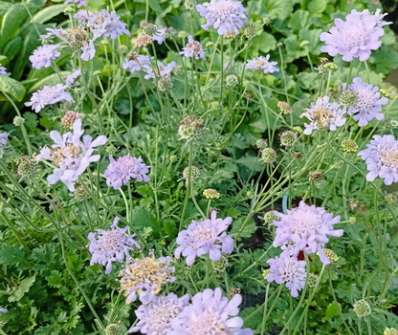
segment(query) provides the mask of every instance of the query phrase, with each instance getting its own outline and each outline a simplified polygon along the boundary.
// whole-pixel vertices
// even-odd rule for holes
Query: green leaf
[[[266,33],[262,33],[262,34],[253,38],[253,45],[256,49],[260,50],[265,53],[266,53],[276,48],[276,41],[273,35]]]
[[[291,16],[289,24],[292,29],[296,32],[298,32],[302,29],[308,25],[309,17],[310,17],[310,13],[307,11],[302,10],[298,10]]]
[[[10,61],[19,53],[23,43],[21,36],[18,36],[12,40],[8,42],[4,49],[3,53],[7,56],[8,60],[9,61]]]
[[[23,262],[25,258],[25,255],[23,251],[20,247],[5,245],[0,250],[0,264],[5,265],[14,265],[19,264]]]
[[[10,95],[13,98],[18,101],[22,101],[25,95],[26,91],[23,85],[18,81],[12,78],[5,76],[0,76],[0,92],[4,94]]]
[[[9,297],[8,300],[10,302],[16,302],[18,301],[28,292],[35,281],[36,278],[34,274],[33,276],[23,279],[18,286],[12,293]]]
[[[308,9],[312,14],[321,14],[326,9],[327,5],[327,1],[325,0],[312,0],[309,2]]]
[[[237,160],[237,163],[245,166],[251,170],[254,171],[259,172],[263,170],[264,168],[264,166],[259,159],[255,156],[251,156],[247,155]]]
[[[58,4],[60,5],[55,5],[49,6],[41,10],[37,13],[35,14],[31,20],[32,23],[37,23],[42,24],[50,20],[55,17],[64,12],[68,5],[62,4]]]
[[[0,30],[0,48],[4,47],[6,43],[16,36],[25,22],[26,22],[28,18],[28,14],[24,6],[20,4],[14,4],[9,8],[3,17]]]
[[[329,304],[326,310],[324,319],[326,320],[330,320],[341,314],[342,310],[341,306],[338,302],[334,301],[333,303]]]
[[[60,71],[62,72],[52,74],[48,76],[47,76],[34,84],[34,85],[29,88],[29,92],[33,92],[36,91],[46,85],[55,85],[61,83],[61,82],[60,78],[64,78],[71,72],[67,71]]]

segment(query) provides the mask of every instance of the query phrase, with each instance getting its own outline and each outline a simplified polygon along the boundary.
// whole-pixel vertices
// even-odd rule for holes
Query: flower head
[[[8,141],[8,137],[10,135],[6,132],[0,132],[0,150],[5,149],[3,148],[7,145]]]
[[[171,263],[171,257],[161,257],[157,259],[153,257],[146,257],[134,260],[126,265],[125,269],[121,272],[121,280],[120,278],[121,289],[127,300],[127,304],[135,301],[139,297],[142,302],[146,303],[152,300],[154,296],[159,293],[164,284],[175,281],[173,274],[175,270]]]
[[[250,60],[247,63],[246,68],[250,70],[260,71],[264,73],[265,74],[270,74],[275,73],[279,71],[276,62],[272,61],[269,60],[270,56],[266,54],[265,58],[264,56],[260,56]]]
[[[305,261],[296,259],[298,257],[289,251],[291,250],[284,250],[280,256],[267,260],[270,267],[266,278],[268,282],[275,282],[278,284],[283,284],[289,289],[292,296],[297,297],[299,291],[303,289],[305,285],[307,276],[306,269],[306,265]]]
[[[152,71],[151,63],[151,59],[150,56],[142,55],[137,54],[133,53],[125,61],[122,66],[123,68],[124,69],[132,74],[142,72],[147,73]]]
[[[10,75],[6,68],[5,67],[0,65],[0,76],[8,76]]]
[[[189,302],[189,296],[178,297],[172,293],[165,296],[155,296],[148,304],[141,304],[135,312],[138,320],[137,324],[129,329],[129,332],[138,332],[149,335],[166,335],[170,334],[171,323]]]
[[[220,288],[213,289],[206,289],[192,297],[192,303],[184,308],[180,314],[171,322],[172,326],[169,335],[219,335],[223,334],[234,335],[251,335],[254,333],[249,329],[242,329],[243,324],[243,320],[238,316],[239,312],[239,305],[241,304],[242,298],[239,294],[235,294],[230,300],[224,296]]]
[[[343,91],[340,97],[340,104],[346,109],[347,113],[353,117],[358,123],[358,125],[362,127],[367,125],[371,121],[375,119],[379,120],[383,120],[384,116],[382,112],[382,107],[387,104],[389,100],[381,95],[378,87],[366,83],[360,78],[356,76],[351,84],[343,88]]]
[[[308,135],[312,134],[313,130],[325,128],[334,131],[339,127],[345,124],[346,120],[345,113],[344,109],[336,103],[330,101],[330,99],[328,96],[324,96],[317,99],[302,115],[302,116],[307,118],[310,122],[305,125],[304,133]]]
[[[105,272],[109,274],[112,270],[112,262],[122,262],[126,259],[129,259],[129,252],[134,248],[138,247],[138,244],[131,235],[128,234],[128,227],[120,228],[118,225],[119,218],[115,218],[111,226],[111,229],[107,230],[99,229],[88,234],[89,246],[89,251],[92,256],[91,258],[90,265],[97,264],[105,266]]]
[[[246,23],[247,21],[247,13],[241,2],[237,0],[212,0],[208,3],[196,5],[197,12],[207,21],[202,27],[206,30],[210,28],[214,28],[220,36],[236,36]]]
[[[68,4],[73,4],[79,7],[82,7],[86,5],[86,1],[84,0],[66,0],[65,3]]]
[[[287,249],[296,250],[296,256],[298,252],[302,251],[306,254],[313,254],[318,253],[323,264],[328,264],[331,262],[324,253],[324,249],[329,240],[329,236],[339,237],[343,235],[343,230],[335,230],[333,226],[340,222],[340,216],[334,216],[323,209],[324,208],[308,205],[301,201],[298,207],[287,211],[287,214],[277,213],[278,219],[272,223],[276,226],[276,235],[273,244],[276,247],[281,247]]]
[[[367,146],[367,148],[359,152],[359,156],[366,162],[368,173],[366,177],[367,181],[373,181],[378,177],[382,179],[386,185],[398,182],[398,142],[393,135],[375,135],[371,141]]]
[[[81,120],[77,119],[74,123],[72,132],[68,132],[62,135],[57,131],[50,131],[50,137],[54,143],[50,147],[44,147],[36,157],[36,160],[41,161],[45,160],[49,161],[55,166],[52,174],[47,177],[47,181],[51,185],[61,182],[73,193],[75,189],[75,184],[79,177],[89,166],[93,162],[97,162],[101,156],[93,154],[96,147],[104,145],[107,141],[106,137],[102,135],[93,140],[91,136],[87,135],[83,136],[84,130],[82,129]]]
[[[79,69],[77,69],[68,74],[65,78],[65,83],[66,87],[70,87],[74,86],[74,85],[77,80],[81,75],[81,70]]]
[[[156,67],[152,69],[145,69],[146,72],[145,79],[152,79],[156,78],[159,80],[171,80],[171,75],[174,70],[175,70],[176,66],[177,65],[175,61],[171,61],[173,62],[167,63],[158,62],[157,67]]]
[[[34,69],[39,69],[51,67],[53,61],[59,57],[60,56],[59,47],[58,45],[52,45],[49,44],[38,47],[29,58],[31,62]]]
[[[212,211],[211,218],[199,221],[194,221],[184,230],[179,233],[176,241],[178,246],[175,251],[175,255],[178,259],[182,254],[186,259],[186,264],[190,266],[193,264],[196,258],[208,254],[212,261],[216,261],[220,260],[222,253],[230,254],[233,249],[233,240],[226,232],[233,220],[229,217],[223,219],[217,218],[217,214],[216,211]]]
[[[371,313],[371,308],[369,304],[365,299],[361,299],[361,300],[356,301],[353,306],[353,309],[356,314],[359,317],[357,318],[362,318],[370,315]]]
[[[57,84],[53,86],[47,86],[47,85],[43,87],[39,90],[33,93],[29,102],[25,103],[25,105],[30,107],[37,113],[46,107],[60,102],[72,102],[73,99],[70,93],[66,91],[67,86],[61,84]]]
[[[388,23],[382,19],[387,14],[381,14],[379,10],[372,14],[367,10],[359,12],[353,9],[351,13],[346,16],[345,20],[339,19],[335,19],[335,25],[331,28],[329,32],[325,32],[320,35],[320,40],[326,43],[322,48],[322,50],[332,56],[341,55],[344,61],[351,61],[354,59],[358,59],[361,61],[365,61],[369,58],[372,51],[378,49],[381,45],[381,38],[384,34],[384,30],[383,27]]]
[[[149,181],[149,167],[143,163],[142,157],[137,158],[127,155],[119,158],[115,160],[110,156],[110,163],[107,168],[104,174],[108,186],[110,186],[115,189],[118,189],[125,185],[132,179],[145,182]]]
[[[203,48],[200,42],[194,40],[192,36],[188,36],[188,42],[180,53],[182,55],[187,58],[202,59],[204,59],[205,56]]]

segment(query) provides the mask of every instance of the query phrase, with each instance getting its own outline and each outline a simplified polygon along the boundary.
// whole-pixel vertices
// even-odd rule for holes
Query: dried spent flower
[[[32,157],[25,155],[21,156],[17,159],[17,175],[21,177],[25,177],[30,176],[33,174],[34,169],[36,165],[36,162]]]
[[[369,316],[371,313],[371,308],[369,304],[365,299],[361,299],[361,300],[356,301],[353,306],[353,309],[358,318],[361,318]]]
[[[288,103],[283,101],[278,101],[277,106],[282,113],[288,115],[286,114],[290,114],[292,113],[292,109]]]
[[[308,175],[308,180],[313,183],[321,181],[324,177],[324,175],[322,171],[316,170],[314,171],[310,171]]]
[[[183,180],[184,178],[187,182],[189,181],[193,182],[195,179],[199,178],[200,174],[200,169],[195,166],[191,166],[191,168],[188,167],[184,168],[182,175],[183,175]]]
[[[72,111],[69,111],[65,113],[61,120],[61,123],[64,129],[69,130],[71,130],[75,121],[78,119],[82,118],[81,117],[80,113]]]
[[[203,190],[203,194],[204,198],[208,199],[209,200],[218,199],[220,198],[220,194],[217,190],[210,188]]]
[[[185,116],[181,121],[179,125],[178,131],[178,135],[180,139],[185,140],[189,140],[195,137],[203,126],[203,121],[195,116]]]
[[[282,146],[289,147],[293,146],[294,144],[297,140],[298,136],[296,132],[291,130],[287,130],[283,132],[282,132],[280,136],[280,142]]]
[[[176,269],[171,264],[171,257],[164,257],[156,258],[152,256],[136,259],[127,264],[124,270],[120,274],[120,281],[121,289],[126,298],[126,302],[130,303],[139,298],[141,302],[145,303],[150,302],[152,298],[158,294],[166,283],[175,281],[175,277],[172,276]]]
[[[341,143],[341,150],[346,153],[355,153],[358,151],[358,147],[357,143],[353,140],[349,139],[344,139]]]
[[[277,154],[275,150],[272,148],[268,147],[263,149],[262,148],[260,155],[260,160],[265,164],[271,164],[275,162],[277,158]]]

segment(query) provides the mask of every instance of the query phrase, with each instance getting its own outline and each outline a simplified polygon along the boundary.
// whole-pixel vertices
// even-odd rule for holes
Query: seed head
[[[210,188],[203,190],[203,195],[206,199],[211,200],[215,199],[219,199],[220,195],[220,194],[217,190]]]
[[[185,140],[189,140],[196,136],[197,135],[203,125],[203,121],[194,116],[187,116],[182,119],[179,126],[178,131],[178,135],[180,139]]]
[[[231,88],[235,87],[237,86],[239,82],[239,78],[235,75],[231,74],[226,77],[226,87]]]
[[[386,328],[384,331],[383,335],[398,335],[398,329],[394,328]]]
[[[189,167],[186,167],[183,171],[183,178],[187,181],[190,179],[192,182],[200,176],[200,169],[195,166],[191,166],[191,170]]]
[[[265,225],[269,225],[273,222],[278,219],[278,218],[273,211],[269,211],[265,213],[263,219]]]
[[[74,122],[79,118],[80,118],[80,114],[76,112],[72,111],[69,111],[65,113],[61,120],[61,123],[64,128],[68,130],[71,130]]]
[[[265,148],[261,151],[261,155],[260,160],[265,164],[271,164],[276,161],[277,155],[276,151],[272,148],[268,147],[266,148]]]
[[[290,106],[287,102],[282,101],[278,101],[277,105],[280,111],[284,114],[291,114],[292,112],[292,110]]]
[[[339,256],[332,250],[327,248],[326,247],[323,251],[325,255],[330,261],[332,263],[337,262],[339,260]]]
[[[297,138],[298,137],[296,132],[289,130],[285,130],[287,131],[282,132],[280,136],[280,141],[282,146],[289,147],[293,145],[296,142]]]
[[[315,287],[317,282],[319,278],[319,276],[313,273],[308,273],[307,276],[307,283],[308,287],[313,288]]]
[[[358,150],[358,146],[354,140],[348,139],[346,139],[341,142],[341,150],[346,153],[356,153]]]
[[[369,304],[365,299],[361,299],[361,300],[356,301],[353,306],[353,309],[358,318],[362,318],[370,315],[371,313],[371,308]]]
[[[23,117],[17,116],[15,118],[14,116],[13,123],[16,127],[20,127],[21,126],[25,123],[25,119]]]

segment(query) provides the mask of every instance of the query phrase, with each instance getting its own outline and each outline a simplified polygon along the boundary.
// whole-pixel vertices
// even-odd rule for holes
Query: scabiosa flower
[[[82,7],[86,5],[86,4],[85,0],[66,0],[65,3],[68,4],[73,4],[79,6],[77,7]]]
[[[68,87],[72,87],[75,83],[78,78],[79,78],[81,74],[81,70],[79,69],[77,69],[66,76],[65,81],[65,85]]]
[[[212,0],[208,3],[196,5],[197,12],[207,21],[202,27],[206,30],[210,28],[214,28],[220,36],[233,36],[238,34],[241,29],[247,23],[247,13],[241,2],[237,0]]]
[[[156,67],[152,69],[145,69],[146,71],[145,79],[152,79],[157,78],[160,80],[164,80],[168,81],[171,80],[171,75],[174,70],[176,67],[176,63],[177,62],[173,61],[169,63],[166,63],[158,62],[157,67]]]
[[[131,53],[125,61],[122,66],[123,68],[124,69],[132,74],[142,72],[147,73],[152,71],[151,66],[151,58],[150,56],[135,54],[137,53]]]
[[[324,209],[313,205],[308,205],[301,201],[298,207],[288,210],[287,214],[279,213],[275,214],[279,217],[273,223],[276,228],[276,233],[273,245],[285,249],[289,248],[297,251],[297,253],[302,251],[306,254],[313,254],[318,253],[323,264],[328,264],[331,262],[324,253],[324,249],[329,240],[329,236],[339,237],[343,235],[343,230],[339,229],[335,230],[333,226],[340,222],[340,216],[334,216]]]
[[[168,335],[201,335],[205,334],[214,335],[224,334],[233,335],[251,335],[254,333],[249,329],[242,329],[243,324],[243,320],[238,316],[239,312],[239,305],[241,304],[242,298],[239,294],[235,294],[230,300],[224,296],[220,288],[213,289],[206,289],[192,297],[192,303],[184,308],[180,314],[171,322],[172,327]]]
[[[155,295],[159,293],[164,284],[175,281],[175,277],[172,276],[176,269],[171,264],[171,257],[163,257],[157,258],[150,256],[152,257],[146,257],[134,260],[127,265],[120,275],[121,277],[120,282],[122,291],[126,298],[127,304],[135,301],[138,296],[142,303],[147,303],[151,301]]]
[[[126,259],[129,259],[129,253],[133,248],[137,248],[138,244],[132,236],[128,232],[128,227],[120,228],[118,225],[119,218],[115,218],[111,226],[111,229],[107,230],[99,229],[88,234],[89,246],[89,251],[92,256],[89,265],[98,264],[105,266],[105,272],[109,274],[112,270],[112,262],[122,262]]]
[[[124,185],[125,185],[132,179],[145,182],[149,181],[149,167],[143,163],[142,157],[137,158],[127,155],[119,158],[115,160],[110,156],[110,163],[107,168],[104,174],[106,181],[107,185],[115,189],[120,189]]]
[[[358,123],[360,127],[366,126],[371,121],[375,119],[379,120],[383,120],[384,118],[382,111],[383,106],[387,104],[389,100],[381,95],[378,87],[366,83],[360,78],[356,76],[351,84],[343,88],[343,91],[340,97],[340,104],[346,109],[347,113],[353,117]]]
[[[368,173],[366,177],[367,181],[373,181],[378,177],[382,179],[386,185],[398,182],[398,142],[393,135],[375,135],[365,150],[360,151],[358,155],[366,162]]]
[[[204,59],[205,56],[203,48],[200,42],[194,40],[192,36],[188,36],[188,42],[180,53],[182,55],[187,58],[202,59]]]
[[[31,107],[37,114],[43,109],[48,106],[61,102],[72,102],[73,99],[70,93],[66,91],[66,86],[62,84],[57,84],[53,86],[46,85],[39,90],[33,93],[31,98],[29,102],[25,103],[26,106]]]
[[[345,111],[339,104],[332,102],[328,96],[324,96],[317,99],[302,115],[302,117],[305,117],[311,122],[305,125],[304,133],[309,136],[313,131],[319,129],[328,129],[334,131],[346,123]]]
[[[306,262],[302,260],[298,260],[296,256],[288,250],[284,250],[279,257],[269,259],[267,262],[270,267],[266,279],[269,282],[275,282],[278,284],[283,284],[289,289],[292,296],[297,297],[300,290],[302,290],[305,286],[307,276],[306,267]]]
[[[5,67],[0,65],[0,76],[8,76],[10,75],[6,68]]]
[[[31,62],[34,69],[39,69],[51,67],[53,61],[59,57],[60,56],[59,47],[58,45],[51,45],[47,44],[49,45],[44,45],[37,48],[29,58]]]
[[[0,132],[0,150],[3,150],[5,146],[6,146],[8,142],[8,138],[9,134],[6,132]]]
[[[233,240],[226,232],[233,220],[229,217],[223,219],[217,218],[217,212],[212,210],[210,218],[199,221],[194,221],[184,230],[179,233],[176,242],[178,246],[175,251],[175,257],[179,258],[181,255],[186,257],[186,263],[189,267],[193,264],[196,258],[208,254],[212,261],[216,261],[220,260],[222,253],[231,254],[233,249]]]
[[[277,65],[277,63],[273,61],[269,61],[270,57],[271,56],[267,55],[264,57],[265,56],[260,56],[255,58],[248,61],[246,67],[250,70],[254,70],[263,72],[265,74],[270,74],[275,73],[279,71]]]
[[[96,51],[94,43],[91,39],[90,41],[83,41],[82,43],[81,50],[80,48],[81,52],[80,58],[84,61],[88,61],[94,58]]]
[[[81,19],[81,23],[86,23],[90,30],[93,35],[93,39],[95,40],[101,37],[109,38],[113,40],[117,38],[122,35],[128,35],[130,34],[126,27],[125,23],[123,23],[115,12],[109,12],[106,10],[102,10],[95,13],[89,12],[85,15],[81,15],[77,16],[77,19]]]
[[[344,61],[351,61],[356,58],[362,61],[366,61],[369,57],[372,51],[378,49],[381,45],[381,39],[384,34],[384,26],[388,24],[383,18],[387,14],[381,14],[378,9],[373,15],[368,10],[360,11],[353,10],[346,16],[345,20],[339,19],[335,19],[335,25],[331,28],[329,32],[325,32],[320,35],[320,40],[326,43],[321,50],[332,56],[341,55]]]
[[[77,119],[74,123],[72,132],[68,132],[62,135],[57,131],[50,131],[50,137],[54,143],[50,148],[46,147],[42,148],[40,152],[36,157],[36,160],[41,161],[45,160],[49,161],[55,166],[52,174],[47,177],[47,181],[51,185],[61,182],[73,193],[75,190],[75,184],[79,177],[89,166],[93,162],[97,162],[101,156],[93,154],[96,147],[104,145],[107,141],[106,137],[102,135],[93,140],[91,136],[87,135],[83,136],[84,130],[82,129],[81,120]]]
[[[189,296],[177,297],[175,294],[171,293],[165,296],[158,296],[153,298],[149,303],[140,305],[135,312],[138,320],[137,324],[129,329],[129,332],[138,332],[149,335],[169,335],[171,323],[189,302]]]

